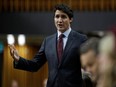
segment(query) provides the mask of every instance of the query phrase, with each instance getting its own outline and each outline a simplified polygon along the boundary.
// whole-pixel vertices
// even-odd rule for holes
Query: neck
[[[69,27],[68,29],[59,31],[58,29],[58,31],[62,33],[63,33],[71,28]]]

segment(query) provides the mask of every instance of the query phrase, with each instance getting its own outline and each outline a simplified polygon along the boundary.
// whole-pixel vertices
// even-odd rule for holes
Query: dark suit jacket
[[[48,62],[48,71],[49,69],[48,78],[47,87],[82,87],[82,83],[81,66],[80,61],[79,48],[82,43],[86,41],[86,39],[87,39],[85,35],[80,34],[77,32],[73,30],[72,29],[68,37],[67,43],[64,50],[61,62],[62,63],[58,64],[57,51],[56,47],[57,43],[57,34],[55,34],[46,38],[43,42],[43,43],[39,51],[32,60],[27,60],[21,57],[18,63],[18,64],[13,63],[15,68],[30,71],[37,71],[47,60]]]

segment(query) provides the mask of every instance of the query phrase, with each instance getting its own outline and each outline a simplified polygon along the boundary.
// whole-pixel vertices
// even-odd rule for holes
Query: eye
[[[68,17],[65,15],[60,16],[64,19]]]
[[[89,67],[92,67],[93,65],[93,63],[88,64]]]
[[[59,15],[55,15],[55,18],[59,18]]]

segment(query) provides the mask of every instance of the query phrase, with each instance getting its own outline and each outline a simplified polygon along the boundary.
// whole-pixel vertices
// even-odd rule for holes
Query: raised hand
[[[17,50],[14,45],[8,45],[9,49],[10,49],[10,53],[12,57],[15,61],[19,61],[20,56],[19,55]]]

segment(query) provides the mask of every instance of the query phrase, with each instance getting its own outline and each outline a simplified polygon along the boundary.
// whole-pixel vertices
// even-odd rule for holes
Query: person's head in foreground
[[[92,81],[96,83],[97,78],[98,64],[97,66],[98,60],[97,56],[98,58],[98,47],[99,39],[97,38],[91,38],[88,40],[83,44],[82,45],[80,49],[80,54],[82,67],[86,72],[90,73],[91,79]]]
[[[109,32],[108,35],[107,35],[101,39],[99,47],[100,54],[99,59],[99,78],[98,82],[97,87],[116,87],[116,32]]]

